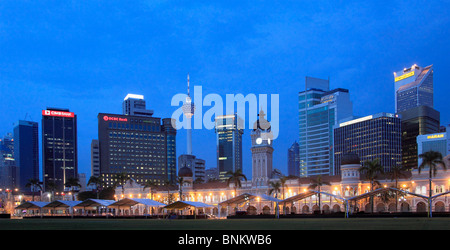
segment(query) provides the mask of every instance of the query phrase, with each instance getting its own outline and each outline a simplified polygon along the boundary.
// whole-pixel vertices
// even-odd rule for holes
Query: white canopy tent
[[[214,206],[206,204],[201,202],[185,201],[178,201],[164,207],[165,210],[176,209],[174,210],[182,211],[185,209],[190,208],[188,209],[192,208],[194,209],[193,214],[196,219],[196,217],[199,211],[199,209],[208,208],[213,208]]]
[[[130,216],[131,214],[138,215],[145,215],[149,214],[153,215],[153,208],[158,208],[166,206],[167,205],[150,199],[130,198],[125,198],[108,205],[109,208],[116,208],[116,215],[120,210],[122,208],[128,208]],[[135,211],[137,210],[137,214],[136,212],[131,213],[133,211],[132,207],[135,207]],[[124,210],[122,210],[122,214],[124,214]]]
[[[28,215],[32,215],[39,214],[42,218],[43,214],[43,207],[50,203],[48,202],[30,201],[28,201],[16,207],[15,210],[26,210],[26,214]],[[31,211],[31,214],[27,213]],[[20,213],[21,215],[23,214],[21,213]]]
[[[219,217],[221,213],[221,207],[226,206],[227,208],[227,214],[229,214],[229,209],[228,209],[230,205],[236,204],[236,205],[241,203],[248,202],[255,199],[255,198],[259,198],[262,201],[269,201],[275,203],[276,212],[276,216],[279,217],[279,212],[278,205],[281,200],[278,199],[274,197],[264,194],[245,193],[240,195],[219,203]]]

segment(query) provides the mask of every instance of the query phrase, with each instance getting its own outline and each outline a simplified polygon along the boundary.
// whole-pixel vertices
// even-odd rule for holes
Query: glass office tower
[[[69,178],[78,178],[77,144],[77,116],[72,112],[67,109],[48,108],[42,111],[42,142],[43,172],[44,190],[48,190],[49,184],[52,181],[56,186],[56,192],[62,192],[65,188],[65,184]]]
[[[243,121],[235,114],[231,115],[220,116],[216,117],[215,122],[215,131],[217,135],[217,164],[219,171],[219,179],[223,181],[226,180],[227,176],[226,173],[229,171],[235,172],[239,170],[243,171],[242,162],[242,143],[243,125]]]
[[[440,133],[424,135],[419,135],[417,138],[418,151],[418,155],[425,153],[429,151],[433,151],[440,152],[444,158],[450,154],[449,142],[449,138],[448,136],[450,132],[443,132],[445,133]],[[418,161],[418,165],[422,164],[422,160],[419,156]]]
[[[334,175],[339,173],[334,172],[333,141],[333,127],[337,124],[339,120],[353,116],[353,106],[350,100],[349,91],[345,89],[336,89],[329,92],[329,81],[315,78],[307,77],[305,86],[306,90],[299,93],[299,158],[300,164],[299,171],[300,177],[305,177],[321,175]]]
[[[402,165],[410,169],[418,168],[418,157],[417,136],[422,135],[438,133],[440,130],[440,113],[432,108],[427,106],[421,106],[398,113],[402,116]]]
[[[415,65],[411,67],[394,73],[395,81],[395,105],[397,113],[405,111],[409,109],[414,108],[420,106],[427,106],[433,108],[433,66],[431,65],[424,68]]]
[[[35,179],[39,180],[39,151],[38,124],[37,122],[27,121],[20,120],[17,125],[14,129],[14,139],[15,159],[19,174],[18,178],[19,188],[22,191],[31,191],[31,187],[25,187],[29,179]]]
[[[8,133],[6,136],[0,139],[0,189],[4,190],[8,189],[13,190],[18,187],[18,171],[14,157],[15,153],[14,146],[14,139],[12,134]]]
[[[385,171],[389,171],[394,165],[401,165],[402,158],[401,149],[401,120],[398,114],[380,113],[378,114],[364,117],[341,123],[334,129],[334,156],[335,160],[334,164],[335,172],[340,172],[342,158],[345,154],[354,153],[358,155],[361,160],[362,165],[365,161],[379,159]]]

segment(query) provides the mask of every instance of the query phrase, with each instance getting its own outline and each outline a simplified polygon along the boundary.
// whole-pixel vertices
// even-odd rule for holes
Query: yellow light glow
[[[395,82],[397,82],[413,76],[415,75],[415,71],[412,71],[408,73],[401,76],[395,78]]]

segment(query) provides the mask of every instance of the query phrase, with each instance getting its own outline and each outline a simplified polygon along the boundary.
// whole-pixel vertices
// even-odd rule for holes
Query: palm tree
[[[318,194],[318,199],[319,213],[321,213],[321,187],[324,185],[332,185],[328,182],[326,182],[322,180],[322,176],[320,175],[316,178],[318,179],[311,179],[311,180],[313,183],[309,185],[309,189],[311,189],[315,190],[317,188],[319,193]]]
[[[57,186],[55,182],[51,181],[50,181],[48,182],[47,183],[47,191],[48,189],[51,193],[52,199],[53,201],[53,199],[55,196],[54,197],[54,192],[57,188]]]
[[[359,168],[359,172],[365,176],[365,179],[370,181],[370,191],[373,191],[374,184],[381,185],[376,179],[378,175],[384,173],[383,165],[382,167],[378,158],[374,160],[369,160],[365,161],[363,166]],[[372,213],[374,208],[373,195],[370,198],[371,209]]]
[[[172,182],[171,181],[167,179],[167,180],[164,181],[164,186],[166,187],[167,191],[167,203],[170,204],[172,203],[172,197],[170,193],[170,187],[172,184]]]
[[[282,199],[285,199],[285,188],[289,188],[288,187],[286,184],[286,183],[289,178],[290,177],[283,176],[280,178],[280,182],[282,190],[281,189],[282,193]]]
[[[429,204],[429,212],[428,216],[431,217],[432,201],[431,199],[432,195],[432,180],[433,176],[436,176],[439,165],[440,166],[445,170],[447,170],[447,167],[440,152],[433,151],[429,151],[419,155],[420,156],[418,157],[422,159],[422,163],[418,166],[418,171],[420,175],[421,172],[423,168],[429,167],[429,196],[428,200]]]
[[[395,181],[395,185],[394,188],[397,189],[398,189],[398,180],[402,178],[406,178],[407,177],[406,172],[408,170],[406,167],[399,165],[394,165],[394,167],[393,165],[388,173],[387,171],[387,175],[390,177],[391,181],[393,180]],[[396,212],[398,209],[398,191],[395,191],[396,208]]]
[[[144,192],[146,188],[149,188],[150,192],[150,199],[153,200],[153,195],[155,192],[156,187],[157,189],[157,183],[152,180],[147,180],[144,185],[143,190]]]
[[[26,185],[27,189],[29,187],[31,187],[32,193],[32,199],[34,202],[35,193],[36,189],[38,190],[42,190],[42,185],[40,183],[39,179],[29,179],[27,184]]]
[[[182,201],[183,201],[182,194],[182,187],[184,183],[190,183],[187,181],[183,179],[185,178],[181,177],[177,177],[177,179],[176,180],[179,185],[179,200]]]
[[[233,171],[229,171],[225,174],[229,176],[229,177],[227,180],[227,184],[229,187],[230,183],[233,183],[234,185],[235,196],[237,196],[237,188],[241,188],[242,186],[241,179],[247,180],[246,176],[243,174],[241,169],[239,169],[234,172]]]
[[[269,195],[272,195],[270,194],[275,193],[275,198],[279,197],[278,196],[278,194],[281,190],[281,186],[282,186],[280,181],[276,181],[278,182],[269,182],[270,187],[271,187],[269,191]]]
[[[102,187],[104,183],[102,179],[102,178],[94,176],[91,176],[87,184],[88,186],[92,184],[95,185],[96,189],[97,197],[98,200],[99,198],[99,191]]]
[[[122,173],[116,174],[114,178],[116,179],[116,183],[115,181],[114,186],[115,187],[121,186],[122,188],[122,196],[125,197],[125,189],[124,187],[127,181],[130,181],[131,184],[133,181],[134,180],[130,178],[127,173],[123,172]]]
[[[66,182],[64,185],[67,187],[71,188],[72,196],[72,200],[74,200],[74,195],[75,189],[73,188],[77,187],[81,187],[81,185],[79,183],[79,179],[74,177],[70,177]]]

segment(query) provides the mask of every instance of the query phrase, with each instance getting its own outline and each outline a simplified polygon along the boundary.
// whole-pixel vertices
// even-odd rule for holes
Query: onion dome
[[[344,153],[341,161],[341,165],[361,164],[361,161],[359,157],[356,153]]]
[[[179,170],[178,175],[180,177],[193,177],[193,173],[191,169],[185,166],[186,167],[183,167]]]

